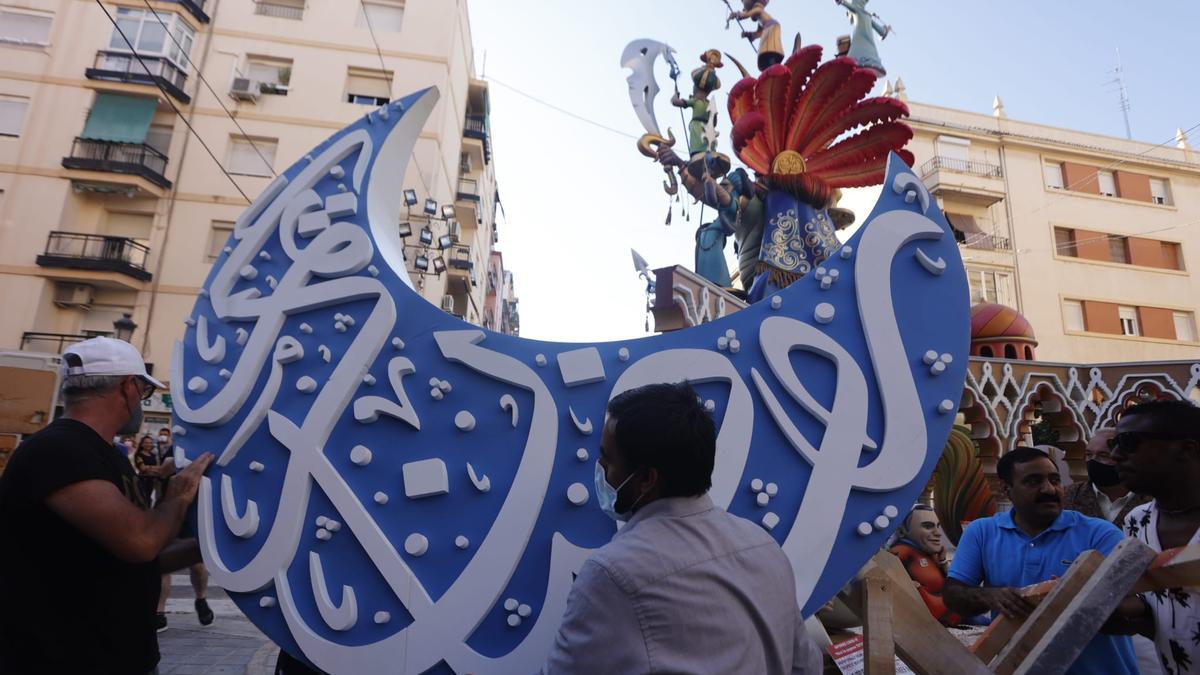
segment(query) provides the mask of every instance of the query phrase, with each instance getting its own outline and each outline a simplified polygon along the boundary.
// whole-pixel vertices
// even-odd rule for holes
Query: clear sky
[[[754,52],[733,26],[726,32],[722,0],[469,0],[477,69],[490,83],[496,169],[504,211],[499,247],[515,276],[523,337],[572,341],[599,341],[645,336],[644,285],[635,275],[628,250],[637,249],[654,268],[678,263],[691,267],[700,206],[691,208],[691,222],[684,220],[676,203],[672,226],[663,226],[668,205],[660,167],[638,154],[633,140],[643,132],[630,106],[620,54],[630,40],[650,37],[676,47],[683,88],[702,51],[715,47],[732,54],[753,71]],[[868,7],[895,29],[879,46],[889,79],[903,78],[911,100],[990,114],[994,95],[1000,94],[1010,118],[1124,137],[1115,85],[1109,85],[1119,48],[1132,107],[1130,116],[1134,139],[1159,143],[1200,122],[1200,76],[1196,72],[1196,33],[1200,25],[1200,1],[970,0],[958,3],[873,0]],[[773,0],[768,11],[782,23],[785,46],[799,31],[805,44],[820,43],[830,57],[836,36],[851,32],[846,13],[832,0]],[[673,87],[664,67],[659,73],[658,121],[685,143],[678,111],[667,104]],[[724,114],[726,92],[739,77],[727,61],[716,103]],[[843,202],[864,217],[874,199],[867,189]],[[608,131],[531,100],[521,92],[620,132]],[[731,155],[726,116],[722,113],[720,149]],[[1200,147],[1200,128],[1191,134],[1193,147]]]

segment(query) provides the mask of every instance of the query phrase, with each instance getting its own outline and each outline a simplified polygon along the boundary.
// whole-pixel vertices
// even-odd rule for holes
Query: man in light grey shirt
[[[595,489],[600,508],[625,526],[584,564],[571,590],[564,619],[544,671],[548,673],[812,673],[821,673],[822,656],[805,631],[797,602],[792,567],[776,542],[757,525],[717,508],[708,496],[714,463],[716,430],[712,419],[688,384],[651,385],[618,395],[609,404],[595,476]]]

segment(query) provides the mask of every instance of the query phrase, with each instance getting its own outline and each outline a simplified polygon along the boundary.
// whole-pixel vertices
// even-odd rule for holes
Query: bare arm
[[[1141,635],[1154,640],[1155,629],[1154,618],[1148,605],[1139,597],[1135,595],[1125,597],[1101,629],[1105,633],[1119,635]]]
[[[46,498],[46,505],[58,515],[119,558],[128,562],[146,562],[154,559],[169,541],[178,533],[187,509],[195,498],[201,476],[213,459],[212,453],[206,453],[180,473],[169,483],[166,495],[154,510],[143,510],[131,503],[112,482],[101,480],[88,480],[69,485],[54,492]]]
[[[1020,595],[1018,589],[1007,587],[1000,588],[973,587],[948,577],[943,590],[943,598],[947,607],[963,616],[973,616],[988,611],[999,612],[1011,618],[1020,619],[1026,618],[1034,607],[1028,600]]]

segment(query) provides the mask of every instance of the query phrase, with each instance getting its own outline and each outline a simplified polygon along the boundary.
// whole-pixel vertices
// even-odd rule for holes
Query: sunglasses
[[[140,393],[140,399],[143,401],[147,401],[152,397],[156,390],[154,386],[136,377],[132,380],[138,388]]]
[[[1134,453],[1145,440],[1182,440],[1193,439],[1192,435],[1181,433],[1159,432],[1123,432],[1114,435],[1107,443],[1109,450],[1119,449],[1126,454]]]

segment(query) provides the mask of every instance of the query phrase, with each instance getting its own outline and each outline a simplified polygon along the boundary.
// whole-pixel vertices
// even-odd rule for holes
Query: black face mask
[[[1090,481],[1099,488],[1112,487],[1122,482],[1119,474],[1115,465],[1107,464],[1094,460],[1088,460],[1086,464],[1087,471]]]

